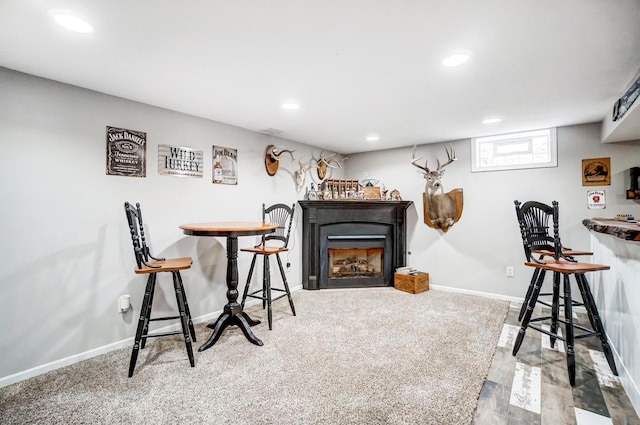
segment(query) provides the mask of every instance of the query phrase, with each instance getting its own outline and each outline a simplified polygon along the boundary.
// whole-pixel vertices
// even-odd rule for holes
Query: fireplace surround
[[[413,201],[332,200],[330,201],[299,201],[303,214],[302,271],[302,288],[311,290],[341,288],[355,288],[385,286],[393,286],[393,276],[395,268],[406,266],[406,211]]]

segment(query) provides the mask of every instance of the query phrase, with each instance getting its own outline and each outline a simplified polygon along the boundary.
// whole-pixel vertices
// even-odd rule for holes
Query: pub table
[[[262,235],[271,233],[279,226],[279,224],[261,222],[211,222],[184,224],[179,226],[186,235],[197,236],[214,236],[226,238],[227,267],[226,278],[228,302],[225,306],[222,313],[215,322],[208,325],[213,331],[211,337],[197,350],[201,352],[211,347],[219,338],[225,328],[232,325],[237,325],[249,341],[261,347],[264,343],[254,335],[250,327],[260,323],[260,321],[251,319],[243,310],[241,304],[237,302],[238,294],[238,270],[237,266],[238,236]]]

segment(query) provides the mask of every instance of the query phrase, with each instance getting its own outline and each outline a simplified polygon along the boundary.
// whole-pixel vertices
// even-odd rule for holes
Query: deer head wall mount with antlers
[[[442,184],[441,179],[444,173],[444,168],[457,160],[455,152],[451,146],[445,146],[447,157],[447,161],[442,164],[436,158],[436,169],[429,169],[425,160],[424,166],[417,164],[423,158],[415,158],[415,153],[416,147],[414,146],[412,153],[412,159],[411,164],[420,169],[423,176],[426,180],[425,189],[423,196],[424,222],[429,226],[440,229],[446,232],[448,228],[458,221],[462,213],[463,202],[462,189],[458,188],[445,193]]]
[[[305,163],[299,160],[299,168],[294,171],[294,175],[296,184],[296,192],[300,192],[305,182],[306,177],[306,173],[312,168],[317,166],[312,164],[311,160]]]
[[[335,153],[328,156],[324,156],[324,151],[322,151],[319,156],[319,159],[316,160],[315,168],[317,169],[317,175],[320,181],[323,181],[327,176],[328,168],[341,168],[344,161],[349,158],[345,157],[339,160],[335,158],[340,154]]]
[[[277,172],[279,166],[279,162],[280,156],[284,153],[288,153],[291,157],[292,160],[294,160],[293,154],[293,150],[283,148],[279,148],[274,145],[268,145],[265,156],[265,165],[268,176],[274,176]]]

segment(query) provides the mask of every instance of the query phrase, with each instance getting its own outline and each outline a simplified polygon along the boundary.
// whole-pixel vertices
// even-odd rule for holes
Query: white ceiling
[[[601,121],[640,70],[640,0],[237,0],[170,0],[0,0],[0,66],[256,131],[272,128],[284,131],[279,136],[345,154],[555,126]],[[76,34],[54,24],[49,9],[66,9],[84,18],[95,27],[92,34]],[[456,68],[445,68],[440,63],[449,53],[462,49],[472,54],[467,64]],[[298,111],[282,110],[281,103],[291,98],[301,103]],[[495,116],[504,118],[500,124],[482,125],[481,120]],[[380,140],[374,144],[364,140],[368,134],[379,134]]]

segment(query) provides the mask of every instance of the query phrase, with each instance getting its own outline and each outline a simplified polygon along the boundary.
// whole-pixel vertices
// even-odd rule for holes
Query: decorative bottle
[[[222,183],[222,167],[220,163],[220,159],[219,155],[216,155],[214,162],[213,173],[213,183]]]

